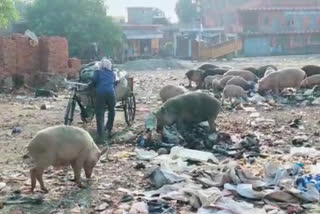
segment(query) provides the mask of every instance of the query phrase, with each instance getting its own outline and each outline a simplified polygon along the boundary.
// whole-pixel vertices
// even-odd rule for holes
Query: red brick
[[[41,52],[40,53],[40,60],[41,70],[42,72],[59,73],[66,73],[68,70],[68,43],[66,39],[61,37],[45,37],[40,39],[40,48]]]
[[[16,44],[16,72],[19,73],[31,73],[40,70],[40,60],[39,62],[40,54],[40,50],[39,45],[33,47],[30,45],[29,38],[26,37],[22,35],[16,35],[12,37],[15,40]]]
[[[15,73],[16,71],[16,63],[17,59],[16,50],[16,44],[14,39],[4,37],[0,37],[0,65],[2,68],[0,73]]]
[[[68,61],[68,65],[69,69],[76,70],[74,71],[79,71],[81,68],[81,60],[76,58],[70,58]]]
[[[68,78],[77,79],[79,75],[79,72],[81,68],[81,60],[76,58],[70,58],[68,61]]]

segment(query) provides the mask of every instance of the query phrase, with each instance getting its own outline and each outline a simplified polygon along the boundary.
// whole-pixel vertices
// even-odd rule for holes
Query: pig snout
[[[92,177],[93,167],[87,167],[89,168],[84,168],[86,178],[89,179]]]

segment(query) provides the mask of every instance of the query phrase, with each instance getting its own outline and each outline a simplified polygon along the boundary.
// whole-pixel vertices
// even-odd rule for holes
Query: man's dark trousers
[[[115,98],[115,94],[111,93],[106,93],[102,94],[97,94],[96,97],[96,114],[97,128],[98,134],[100,138],[104,137],[104,123],[105,109],[107,105],[108,113],[108,119],[106,127],[107,130],[110,131],[112,130],[115,116],[115,106],[116,102]]]

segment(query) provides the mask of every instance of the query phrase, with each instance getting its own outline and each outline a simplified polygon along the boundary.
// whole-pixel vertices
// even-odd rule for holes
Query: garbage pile
[[[182,147],[175,147],[171,149],[170,154],[157,156],[157,154],[149,158],[151,166],[156,166],[147,176],[150,180],[153,189],[137,194],[146,201],[160,201],[165,204],[174,202],[188,204],[191,206],[191,210],[197,210],[197,214],[214,214],[218,213],[231,214],[247,214],[253,213],[257,214],[276,213],[302,213],[304,206],[311,202],[319,202],[320,198],[320,174],[305,174],[304,165],[300,163],[294,163],[290,166],[283,166],[275,161],[269,160],[266,163],[251,170],[231,159],[219,161],[212,153],[194,150],[186,149]],[[137,149],[137,159],[141,158],[138,154],[142,149]]]

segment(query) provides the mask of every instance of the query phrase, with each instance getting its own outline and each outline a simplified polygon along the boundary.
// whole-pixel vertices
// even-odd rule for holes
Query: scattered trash
[[[150,178],[151,182],[155,188],[159,188],[167,184],[172,184],[184,181],[186,179],[174,173],[163,169],[157,168],[151,173]]]
[[[42,104],[40,107],[41,110],[46,110],[47,108],[46,104]]]
[[[12,130],[12,135],[16,134],[20,134],[22,132],[20,128],[16,127],[15,126]]]
[[[167,149],[165,148],[161,148],[156,152],[160,155],[168,154],[169,153]]]
[[[292,141],[292,144],[295,146],[300,147],[298,146],[303,146],[304,143],[307,142],[309,138],[307,137],[309,136],[304,135],[302,136],[295,136]]]
[[[250,101],[254,103],[261,103],[266,102],[266,98],[265,98],[262,96],[258,94],[255,94],[254,96],[250,98]]]
[[[150,132],[154,131],[155,130],[156,130],[157,125],[157,121],[156,117],[154,113],[151,113],[151,115],[150,113],[145,121],[145,129]]]
[[[139,203],[134,203],[131,208],[129,212],[129,214],[149,214],[149,212],[148,205],[146,203],[142,202],[137,202]]]
[[[219,163],[219,161],[212,153],[194,150],[186,149],[182,147],[175,147],[171,149],[170,157],[171,155],[172,159],[176,159],[179,158],[183,160],[187,160],[203,162],[208,162],[209,160],[213,162],[214,163]]]
[[[117,143],[127,143],[133,141],[134,141],[137,136],[131,131],[126,132],[125,134],[118,136],[115,137],[114,141]]]
[[[18,194],[16,194],[11,196],[10,196],[4,199],[3,204],[6,205],[23,204],[42,204],[44,200],[42,195],[34,195],[30,196]]]
[[[34,47],[38,45],[39,43],[38,37],[37,37],[35,33],[29,30],[26,30],[24,34],[24,35],[30,39],[30,40],[29,42],[32,47]]]
[[[299,128],[303,125],[302,124],[301,118],[299,118],[294,120],[290,123],[290,127],[295,128]]]
[[[58,97],[58,95],[52,91],[43,89],[36,89],[35,94],[35,98],[40,97]]]
[[[320,151],[315,149],[316,148],[302,147],[292,147],[290,150],[290,155],[292,155],[294,157],[304,157],[315,158],[320,157]]]
[[[172,207],[171,208],[170,204],[163,201],[150,201],[147,203],[149,214],[156,214],[160,213],[171,214],[177,214],[176,210]]]
[[[109,204],[108,203],[104,203],[95,208],[95,212],[96,211],[100,212],[106,210],[109,206]]]
[[[129,202],[134,200],[134,198],[130,195],[124,195],[120,201],[123,202]]]
[[[6,183],[2,182],[0,182],[0,191],[6,187]]]
[[[153,159],[159,155],[157,153],[153,151],[149,151],[142,149],[137,149],[135,150],[136,154],[138,160],[142,160],[149,161]]]

